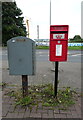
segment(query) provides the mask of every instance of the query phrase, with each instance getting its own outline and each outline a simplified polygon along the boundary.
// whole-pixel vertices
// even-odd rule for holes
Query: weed
[[[4,82],[3,82],[1,84],[0,82],[0,86],[4,87],[8,84]]]
[[[46,96],[53,96],[54,94],[53,88],[52,84],[50,84],[46,85],[46,86],[42,91],[42,93]]]
[[[47,102],[41,104],[44,106],[49,107],[51,105]]]
[[[63,105],[64,108],[66,108],[71,105],[74,104],[75,104],[74,97],[73,99],[73,94],[76,94],[74,90],[73,92],[70,88],[71,87],[67,87],[67,88],[64,89],[66,90],[59,90],[58,92],[58,96],[57,96],[59,104]]]
[[[58,90],[57,97],[58,98],[54,98],[54,92],[53,85],[51,84],[45,84],[47,85],[32,86],[29,87],[28,93],[29,95],[24,98],[22,96],[22,90],[20,90],[9,92],[10,97],[11,96],[14,96],[16,101],[16,105],[27,106],[27,105],[30,106],[36,105],[38,108],[39,103],[42,103],[42,106],[49,107],[58,107],[58,109],[64,109],[64,110],[68,108],[70,106],[74,104],[75,104],[75,100],[74,99],[77,93],[76,94],[75,90],[71,90],[70,87],[67,87],[62,90]]]
[[[8,96],[15,97],[15,91],[11,91],[7,93]]]
[[[21,98],[21,99],[16,101],[16,105],[20,105],[24,106],[28,105],[32,103],[32,101],[31,97],[27,96],[28,97]]]

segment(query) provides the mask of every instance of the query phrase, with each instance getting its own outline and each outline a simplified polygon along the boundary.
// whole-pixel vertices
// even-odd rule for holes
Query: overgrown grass
[[[49,49],[49,46],[36,46],[36,49]]]
[[[71,50],[83,50],[83,46],[69,46],[68,49]],[[36,46],[36,49],[49,49],[49,46]]]
[[[45,85],[33,86],[29,86],[29,92],[28,90],[29,95],[24,98],[22,96],[22,90],[12,91],[8,93],[9,96],[14,97],[15,97],[15,103],[16,107],[18,105],[24,106],[28,106],[27,105],[31,107],[31,106],[36,105],[37,107],[39,103],[42,103],[42,106],[49,107],[58,107],[58,109],[66,109],[70,106],[74,104],[75,104],[75,96],[77,93],[73,90],[70,89],[70,87],[65,88],[62,90],[58,90],[57,97],[58,98],[54,97],[54,92],[53,85],[51,84],[47,84]]]
[[[83,46],[69,46],[68,49],[71,50],[83,50]]]

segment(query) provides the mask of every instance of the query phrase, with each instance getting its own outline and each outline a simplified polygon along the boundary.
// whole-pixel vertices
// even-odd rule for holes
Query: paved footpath
[[[76,103],[76,104],[68,108],[68,110],[64,111],[65,110],[60,110],[57,108],[52,107],[54,108],[53,109],[50,107],[43,107],[40,102],[37,107],[35,106],[34,105],[32,109],[29,109],[29,107],[26,107],[24,108],[20,106],[15,107],[14,105],[15,101],[15,98],[13,97],[11,97],[6,94],[10,89],[6,88],[4,88],[3,92],[3,96],[2,111],[2,117],[5,118],[40,118],[38,119],[42,118],[40,119],[48,118],[48,119],[49,120],[49,118],[54,118],[54,119],[59,118],[81,118],[81,98],[79,97],[77,98]]]

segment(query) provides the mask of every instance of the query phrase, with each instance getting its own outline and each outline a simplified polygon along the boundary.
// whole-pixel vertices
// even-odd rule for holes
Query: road
[[[68,60],[66,61],[71,62],[81,62],[81,54],[82,56],[81,51],[77,51],[73,50],[75,51],[71,50],[73,51],[68,51]],[[37,50],[36,53],[36,57],[37,61],[49,61],[49,51],[47,50]]]
[[[83,57],[83,52],[78,50],[76,51],[76,50],[70,50],[70,51],[68,51],[68,60],[67,60],[68,62],[82,62],[81,60],[82,60]],[[37,61],[49,61],[49,50],[36,50],[36,59]],[[7,50],[6,49],[3,49],[3,51],[2,51],[2,57],[1,54],[0,54],[0,61],[2,59],[2,60],[7,60]],[[1,53],[1,52],[0,53]]]

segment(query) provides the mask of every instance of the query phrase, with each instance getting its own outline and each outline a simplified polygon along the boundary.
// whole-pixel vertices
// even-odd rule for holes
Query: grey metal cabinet
[[[31,39],[26,37],[20,36],[19,37],[15,37],[7,41],[8,55],[9,70],[9,74],[12,75],[34,75],[35,73],[35,42]]]

